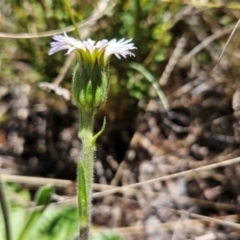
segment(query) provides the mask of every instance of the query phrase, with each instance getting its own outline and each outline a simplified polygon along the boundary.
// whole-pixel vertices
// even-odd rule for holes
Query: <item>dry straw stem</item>
[[[115,6],[116,2],[117,1],[105,0],[101,0],[98,4],[90,17],[80,23],[77,24],[78,28],[81,30],[85,28],[85,27],[89,27],[93,25],[94,24],[110,10]],[[6,33],[0,32],[0,38],[4,38],[21,39],[40,38],[46,37],[50,37],[54,35],[63,33],[64,32],[70,32],[75,30],[74,26],[71,25],[62,29],[53,30],[44,32],[34,33],[20,33],[16,34],[10,33]]]
[[[179,177],[188,176],[194,174],[196,174],[201,171],[205,171],[220,167],[226,166],[240,162],[240,157],[236,157],[238,158],[228,159],[230,160],[224,160],[220,162],[207,165],[203,166],[193,169],[168,175],[162,177],[156,178],[141,182],[121,187],[117,187],[104,185],[100,184],[94,184],[94,190],[100,191],[102,192],[94,193],[93,192],[93,197],[97,198],[100,197],[107,196],[107,195],[119,192],[123,192],[124,190],[128,190],[132,188],[135,188],[143,186],[149,184],[151,184],[157,181],[164,181],[172,179]],[[64,180],[49,178],[29,177],[13,175],[6,174],[2,174],[1,177],[2,177],[2,181],[7,182],[16,182],[29,185],[30,186],[36,186],[36,187],[44,185],[50,183],[56,186],[57,187],[63,187],[61,188],[73,186],[74,184],[72,181],[68,180]],[[106,190],[101,191],[101,190],[107,188],[107,190]]]
[[[212,208],[217,209],[233,211],[239,211],[240,209],[239,207],[231,204],[228,204],[215,202],[182,196],[178,196],[165,193],[151,191],[147,191],[143,190],[143,194],[147,194],[149,196],[155,196],[153,197],[164,196],[165,198],[169,198],[177,202],[182,203],[195,204]],[[69,180],[65,180],[45,178],[31,177],[19,176],[4,174],[3,173],[2,178],[5,182],[11,182],[25,184],[29,186],[32,186],[39,187],[43,185],[49,184],[53,184],[55,187],[66,188],[74,186],[73,182]],[[114,189],[116,188],[113,186],[101,184],[95,184],[97,183],[93,184],[93,189],[96,191],[100,191]],[[121,191],[122,193],[126,192],[131,195],[135,196],[138,191],[138,190],[131,188],[125,188]],[[65,200],[62,201],[63,204],[68,202],[69,201],[76,201],[75,197]]]
[[[184,215],[190,218],[191,217],[199,220],[200,221],[208,222],[212,222],[225,226],[231,227],[236,229],[240,229],[240,224],[235,223],[233,222],[220,219],[213,218],[193,213],[189,213],[188,211],[180,210],[159,206],[157,206],[157,208],[161,208],[181,215]],[[112,230],[121,233],[133,233],[138,231],[142,229],[144,230],[145,229],[145,225],[137,225],[139,226],[135,226],[120,228],[112,228]],[[67,205],[65,204],[73,205],[71,204],[76,205],[77,203],[77,198],[75,197],[73,198],[69,198],[60,202],[49,204],[52,205]],[[172,225],[173,228],[178,222],[167,222],[169,223],[157,224],[151,227],[154,229],[158,228],[156,227],[162,228],[160,227],[169,229]],[[137,203],[137,201],[135,200],[118,197],[115,197],[125,201]],[[37,207],[32,207],[24,210],[27,211],[33,211],[42,207],[44,206],[39,206]],[[105,228],[102,228],[93,230],[93,232],[100,232],[106,230]],[[231,219],[236,217],[235,215],[231,215],[229,216],[223,216],[220,218],[231,218]],[[113,186],[102,186],[98,185],[97,187],[104,188],[102,187],[106,187],[108,188]],[[148,203],[147,203],[144,203],[146,206],[155,207]],[[219,207],[220,205],[224,206],[229,204],[222,204],[218,203]],[[223,209],[229,210],[232,208],[225,208],[225,206]],[[186,220],[182,221],[181,219],[181,222],[185,223]],[[205,206],[209,206],[211,205],[207,205]],[[179,198],[179,196],[176,197]],[[208,201],[203,201],[206,202]]]
[[[117,187],[99,184],[94,183],[93,187],[95,191],[101,191],[96,193],[93,193],[93,197],[98,198],[96,197],[101,197],[118,192],[123,192],[127,191],[128,192],[135,196],[135,190],[131,188],[133,188],[142,186],[153,183],[156,181],[163,181],[179,177],[196,175],[201,171],[205,171],[213,169],[218,167],[222,167],[240,162],[240,157],[231,159],[216,163],[189,170],[169,175],[137,183],[121,187]],[[73,182],[69,180],[63,180],[46,178],[30,177],[18,176],[14,175],[2,174],[2,180],[6,182],[16,182],[29,185],[27,186],[33,186],[38,187],[50,183],[58,187],[65,188],[74,186]],[[173,199],[181,202],[185,202],[207,206],[217,208],[229,210],[239,210],[239,208],[233,205],[229,204],[216,203],[214,202],[186,197],[181,197],[163,193],[153,192],[149,192],[149,194],[154,194],[155,196],[160,195],[165,195]]]
[[[183,210],[178,210],[161,206],[157,206],[158,209],[159,208],[179,214],[180,215],[184,215],[190,218],[191,217],[206,222],[213,222],[224,226],[228,226],[236,229],[240,229],[240,224],[225,220],[221,220],[225,218],[228,219],[233,219],[233,221],[235,221],[234,219],[238,217],[237,215],[233,215],[221,216],[222,219],[218,219],[201,215],[199,214],[191,213],[187,211]],[[49,205],[56,205],[56,206],[69,204],[70,205],[76,205],[77,203],[77,199],[75,196],[74,198],[70,198],[57,203],[52,203]],[[145,225],[140,225],[136,226],[121,228],[112,228],[113,231],[124,230],[127,232],[138,231],[140,227],[140,229],[144,228]],[[40,206],[36,207],[32,207],[25,210],[29,211],[33,211],[37,209],[39,209],[45,206]],[[135,200],[118,197],[115,198],[123,199],[125,201],[137,203],[137,201]],[[176,224],[178,222],[168,222],[170,223],[166,223],[166,225]],[[156,208],[150,204],[146,202],[144,205]],[[160,223],[162,224],[157,224],[157,226],[165,226],[165,224]],[[105,230],[105,228],[100,228],[99,231]]]
[[[219,58],[215,68],[214,70],[218,70],[217,69],[224,54],[230,42],[238,27],[240,23],[240,19],[239,19],[231,33],[227,41],[227,43],[226,43],[224,48]]]
[[[72,186],[74,184],[73,182],[69,180],[65,180],[49,178],[31,177],[15,175],[5,174],[1,174],[2,178],[2,181],[5,182],[18,183],[25,184],[29,186],[38,187],[48,184],[53,184],[55,187],[64,188]]]
[[[232,26],[227,26],[223,28],[220,29],[208,37],[198,45],[194,48],[186,55],[181,59],[180,65],[184,65],[183,66],[189,63],[192,58],[198,53],[212,42],[217,39],[223,36],[231,33],[235,26],[236,25],[230,25]]]
[[[147,184],[151,184],[157,181],[164,181],[175,178],[185,176],[189,174],[196,173],[196,172],[210,170],[219,167],[227,166],[235,163],[240,162],[240,157],[232,159],[223,161],[219,163],[216,163],[204,166],[190,170],[185,171],[173,174],[167,175],[162,177],[156,178],[141,182],[133,184],[127,185],[128,186],[119,187],[112,189],[93,194],[93,197],[98,198],[96,197],[100,197],[107,196],[107,195],[115,193],[120,192],[125,188],[134,188],[146,185]]]
[[[103,0],[98,3],[91,16],[81,24],[78,24],[79,30],[81,30],[81,37],[84,39],[89,35],[90,27],[94,24],[107,13],[110,9],[114,7],[113,1],[105,0]],[[53,83],[46,83],[49,84],[44,86],[49,86],[48,88],[51,90],[57,88],[63,80],[71,64],[75,57],[75,54],[71,54],[69,55],[68,55],[58,75],[55,79]],[[61,30],[55,30],[58,31],[50,35],[51,36],[58,33],[62,33],[65,29]],[[74,31],[74,26],[71,26],[72,30],[70,31]],[[70,99],[64,98],[68,101]],[[1,34],[0,32],[0,36],[1,38]],[[46,36],[41,36],[44,37]]]
[[[166,85],[171,73],[178,62],[180,57],[181,57],[183,50],[187,42],[187,38],[186,34],[183,34],[181,38],[178,41],[175,49],[174,50],[172,55],[162,75],[159,80],[159,84],[162,86],[164,86]]]
[[[110,229],[122,235],[137,234],[139,234],[139,231],[145,232],[146,228],[146,225],[139,225],[135,226],[124,227],[114,228]],[[155,224],[151,224],[151,229],[158,231],[161,229],[170,230],[175,227],[176,224],[178,224],[178,221],[173,221],[169,222]],[[199,223],[199,220],[196,220],[186,219],[180,222],[184,224],[184,225],[188,225],[191,224],[197,226],[195,225]],[[98,229],[93,229],[92,232],[95,233],[100,233],[105,231],[109,229],[107,228],[102,228]]]
[[[191,217],[202,221],[209,222],[213,222],[222,225],[231,227],[236,229],[240,229],[240,224],[235,223],[228,221],[209,217],[193,213],[189,213],[188,211],[180,210],[173,209],[160,206],[157,206],[157,208],[160,208],[177,213],[181,215],[186,215],[187,217]],[[182,202],[189,202],[206,206],[211,207],[228,210],[233,210],[237,211],[239,209],[232,205],[228,204],[224,204],[212,202],[204,200],[200,200],[186,197],[175,196],[164,194],[167,197],[173,198],[175,200]],[[131,233],[136,232],[142,229],[144,230],[144,225],[138,225],[140,226],[135,226],[123,228],[117,228],[111,229],[117,232],[127,233]],[[73,198],[69,198],[60,202],[50,204],[53,205],[72,204],[77,205],[77,198],[75,197]],[[21,176],[16,176],[20,179],[14,178],[16,179],[11,179],[11,175],[4,174],[3,177],[4,180],[10,180],[14,181],[19,180],[19,182],[24,179],[26,184],[26,179],[28,179],[30,183],[31,177],[27,177],[22,178]],[[221,164],[213,164],[205,167],[213,167],[226,165],[240,161],[240,157],[235,159],[228,160]],[[100,190],[104,188],[115,188],[112,186],[102,185],[98,184],[94,184],[94,190]],[[157,224],[156,227],[161,227],[170,228],[171,225],[174,225],[178,222],[171,222],[164,224]],[[71,181],[61,180],[57,180],[56,184],[63,183],[67,186]],[[130,189],[127,186],[121,189],[127,191],[133,191],[132,193],[138,190]],[[125,201],[137,202],[136,200],[121,198]],[[163,193],[148,192],[151,194],[162,195]],[[36,209],[35,207],[26,209],[28,211],[32,211]],[[148,203],[143,204],[153,207],[155,207]],[[37,178],[40,182],[45,178]],[[105,230],[105,227],[98,230],[101,231]],[[39,205],[37,208],[42,208]],[[96,192],[93,196],[97,194]],[[151,226],[154,228],[156,226]],[[228,161],[232,161],[231,163]],[[229,216],[225,216],[227,218]],[[50,179],[55,180],[57,179]],[[116,197],[119,198],[121,197]]]
[[[198,221],[196,219],[195,223],[199,222],[199,221],[204,222],[219,224],[220,225],[230,227],[236,229],[240,229],[240,224],[232,222],[236,220],[234,219],[238,219],[238,215],[233,215],[221,216],[221,219],[214,218],[205,216],[199,214],[191,213],[187,211],[183,210],[178,210],[166,207],[161,206],[157,206],[158,209],[163,209],[170,212],[176,213],[182,216],[184,215],[185,219],[185,220],[174,221],[165,223],[155,224],[157,225],[151,224],[151,228],[154,230],[159,230],[161,227],[166,229],[170,229],[170,228],[174,229],[177,223],[189,223],[189,221],[195,222],[193,221],[195,220],[189,220],[190,216],[192,218],[198,219]],[[121,233],[130,233],[128,234],[135,232],[136,234],[139,230],[143,230],[147,229],[145,224],[141,225],[127,227],[119,228],[112,228],[111,230]],[[144,205],[155,208],[157,207],[150,206],[152,205],[145,201]],[[123,199],[132,202],[137,202],[136,200],[128,199]],[[232,219],[232,221],[222,220],[223,219]],[[107,230],[104,228],[102,228],[98,231]]]
[[[177,223],[189,223],[189,221],[193,221],[194,220],[189,220],[190,216],[192,218],[198,219],[200,221],[206,222],[210,222],[221,225],[226,226],[237,229],[240,229],[240,224],[232,222],[233,221],[221,220],[224,219],[232,219],[234,222],[236,218],[237,219],[238,219],[238,215],[233,215],[221,216],[221,219],[218,219],[201,215],[199,214],[191,213],[187,211],[183,210],[178,210],[166,207],[160,206],[158,204],[157,208],[159,209],[163,209],[171,212],[176,213],[182,216],[184,215],[185,216],[185,220],[179,219],[181,220],[172,222],[156,224],[157,225],[151,224],[151,228],[156,229],[157,232],[161,227],[169,229],[170,228],[174,229],[175,228]],[[140,229],[144,230],[146,229],[146,225],[142,225],[128,227],[120,228],[112,228],[112,230],[121,233],[125,232],[126,233],[131,233],[135,232],[137,233]],[[157,207],[150,205],[149,201],[144,203],[145,206],[149,206],[155,208]],[[130,202],[137,202],[136,200],[128,199],[124,199]],[[198,222],[196,221],[195,221],[196,224]]]
[[[120,181],[121,178],[124,170],[128,166],[126,162],[126,161],[128,157],[129,151],[131,151],[131,149],[134,149],[141,140],[142,136],[139,132],[136,131],[131,139],[128,150],[125,154],[125,155],[122,161],[118,167],[116,172],[112,180],[111,181],[111,185],[113,186],[117,186]]]
[[[205,222],[214,222],[214,223],[238,229],[240,229],[240,224],[238,224],[219,219],[217,219],[196,214],[192,214],[184,211],[179,211],[168,208],[165,208],[165,210],[173,211],[196,218],[195,220],[191,219],[188,219],[176,221],[166,222],[167,223],[151,224],[151,226],[152,232],[156,232],[160,230],[160,229],[169,230],[173,230],[176,226],[177,224],[181,223],[181,225],[188,226],[186,225],[192,224],[192,226],[197,226],[198,223]],[[144,225],[131,226],[127,227],[111,228],[111,230],[118,233],[122,235],[131,234],[139,234],[139,230],[145,232],[146,228],[146,227],[145,223]],[[102,228],[98,229],[93,229],[92,232],[95,233],[100,233],[104,231],[109,230],[108,228]]]
[[[228,9],[233,9],[235,10],[240,9],[240,4],[235,3],[229,4],[212,3],[204,3],[204,4],[199,1],[201,0],[182,0],[181,4],[186,4],[191,5],[198,8],[219,8],[224,7]],[[163,0],[160,2],[173,3],[179,3],[179,1],[177,0]]]

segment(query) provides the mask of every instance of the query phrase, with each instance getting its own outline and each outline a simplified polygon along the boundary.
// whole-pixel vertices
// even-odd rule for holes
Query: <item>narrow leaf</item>
[[[155,79],[154,77],[146,68],[139,64],[135,63],[130,63],[130,67],[133,69],[137,70],[140,73],[151,83],[153,87],[156,91],[165,109],[167,110],[169,109],[169,105],[166,97],[164,93],[161,89],[158,83]]]
[[[79,213],[80,229],[88,224],[88,202],[87,189],[86,178],[85,173],[84,166],[81,160],[79,160],[78,163],[78,184],[79,182],[78,189],[78,195],[79,209]]]
[[[29,239],[29,235],[33,229],[34,226],[37,222],[42,213],[44,212],[48,204],[50,203],[52,195],[54,189],[52,185],[47,185],[42,187],[37,191],[35,199],[36,207],[39,207],[31,213],[25,225],[20,233],[19,237],[16,239],[21,240],[25,240]]]

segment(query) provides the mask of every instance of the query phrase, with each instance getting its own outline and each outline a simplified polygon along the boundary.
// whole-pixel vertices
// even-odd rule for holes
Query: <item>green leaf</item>
[[[34,225],[36,225],[38,220],[41,215],[45,210],[48,204],[50,203],[52,195],[54,189],[52,185],[47,185],[42,187],[37,191],[36,198],[36,207],[37,207],[30,215],[27,221],[19,235],[18,240],[26,240],[30,239],[29,236],[33,229]]]
[[[99,132],[94,135],[91,141],[92,147],[95,146],[96,141],[98,137],[102,134],[105,129],[106,125],[106,117],[104,117],[103,123],[102,127]]]
[[[80,228],[82,227],[87,226],[88,222],[88,200],[87,191],[86,178],[85,173],[84,166],[81,160],[79,160],[78,163],[78,184],[79,182],[78,189],[78,193],[79,211],[79,216]]]
[[[158,83],[155,79],[153,75],[143,66],[139,64],[135,63],[130,63],[130,67],[136,70],[140,73],[151,83],[153,87],[156,91],[165,109],[167,110],[169,109],[169,105],[166,97],[164,93],[161,89]]]

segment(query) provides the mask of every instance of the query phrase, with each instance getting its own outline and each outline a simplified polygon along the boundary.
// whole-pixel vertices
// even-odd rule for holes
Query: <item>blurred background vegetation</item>
[[[91,38],[95,40],[131,38],[136,46],[135,57],[121,60],[112,57],[110,68],[111,75],[108,100],[97,116],[95,127],[96,131],[101,127],[103,116],[107,116],[107,128],[99,140],[97,148],[95,172],[95,192],[108,189],[108,185],[123,186],[215,163],[219,163],[239,156],[240,91],[239,84],[239,64],[240,54],[239,27],[236,31],[217,69],[213,71],[223,49],[240,16],[240,1],[204,0],[91,0],[70,0],[70,5],[79,27],[82,39]],[[74,56],[65,56],[64,51],[48,57],[49,44],[53,35],[65,32],[70,36],[77,37],[63,1],[39,0],[0,0],[0,166],[9,207],[13,239],[76,239],[76,219],[75,198],[76,160],[82,148],[77,137],[78,121],[78,111],[70,100],[72,71],[74,64]],[[93,214],[93,237],[98,239],[197,239],[201,236],[205,239],[239,239],[239,202],[240,197],[239,180],[240,182],[238,158],[235,163],[194,174],[139,187],[138,191],[128,190],[112,196],[110,194],[94,199]],[[200,217],[181,217],[179,210],[199,214]],[[4,219],[0,218],[0,239],[4,239]],[[45,191],[36,189],[48,183],[55,185]],[[49,207],[40,207],[49,203]],[[44,201],[37,200],[43,196]],[[109,232],[111,228],[117,233]],[[204,216],[212,218],[206,220]]]

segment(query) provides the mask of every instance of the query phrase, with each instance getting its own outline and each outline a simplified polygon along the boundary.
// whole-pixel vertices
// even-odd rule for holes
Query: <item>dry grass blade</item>
[[[218,3],[213,3],[205,2],[203,3],[198,0],[199,1],[192,1],[185,0],[181,1],[182,4],[186,4],[194,6],[198,8],[220,8],[224,6],[225,8],[229,9],[233,9],[235,10],[240,9],[240,5],[236,3],[224,4],[225,1],[215,1]],[[179,1],[167,0],[162,0],[162,2],[171,3],[179,3]]]
[[[168,208],[164,208],[167,210],[176,212],[174,211],[176,211],[181,214],[187,215],[190,217],[196,218],[197,220],[186,219],[181,221],[181,223],[189,224],[193,224],[199,222],[199,220],[206,222],[213,222],[224,226],[228,226],[236,229],[240,229],[240,224],[238,224],[222,220],[204,216],[203,215],[195,214],[184,211],[179,211],[172,209]],[[123,234],[137,233],[140,231],[144,231],[146,227],[146,225],[136,225],[138,226],[133,226],[116,228],[112,228],[113,231],[116,232]],[[171,222],[156,224],[152,224],[151,227],[154,230],[161,228],[168,229],[174,228],[178,221],[173,221],[175,222]],[[93,232],[101,232],[105,230],[107,230],[107,228],[101,228],[99,229],[94,229]]]
[[[142,186],[153,183],[157,181],[163,181],[179,177],[181,177],[201,171],[205,171],[220,167],[226,166],[240,162],[240,157],[235,158],[227,160],[221,162],[208,165],[193,169],[173,174],[167,175],[162,177],[156,178],[141,182],[121,187],[119,187],[107,186],[108,190],[105,190],[97,193],[93,193],[94,198],[106,196],[110,194],[112,194],[123,191],[125,189],[134,188]],[[2,180],[8,182],[17,182],[31,184],[37,186],[43,185],[49,183],[51,183],[57,187],[65,187],[70,186],[74,183],[72,181],[68,180],[51,179],[34,177],[13,176],[13,175],[2,174]],[[95,185],[97,189],[101,190],[101,188],[106,188],[106,186],[104,185],[97,184]]]
[[[29,186],[33,186],[37,187],[42,186],[48,184],[52,184],[56,187],[62,187],[60,188],[69,187],[73,185],[73,182],[69,180],[64,180],[49,178],[32,177],[22,176],[16,175],[2,174],[2,181],[4,182],[8,182],[17,183],[26,184]]]
[[[75,27],[71,25],[62,29],[59,29],[50,31],[35,33],[19,33],[15,34],[11,33],[6,33],[0,32],[0,38],[22,39],[39,38],[48,37],[65,32],[70,32],[75,30]],[[77,24],[78,28],[82,29],[88,26],[92,26],[98,20],[103,16],[107,13],[106,12],[113,8],[115,5],[115,1],[105,0],[103,0],[98,3],[98,5],[93,13],[89,18],[82,22]]]
[[[93,197],[101,197],[118,192],[122,191],[125,188],[134,188],[142,186],[153,183],[157,181],[164,181],[175,178],[185,176],[192,173],[201,171],[208,170],[229,165],[240,162],[240,157],[232,159],[223,161],[219,163],[216,163],[204,166],[194,169],[181,172],[164,176],[162,177],[156,178],[141,182],[136,183],[121,187],[116,188],[93,194]]]
[[[31,187],[31,186],[38,187],[42,186],[46,184],[52,184],[56,187],[62,188],[66,188],[74,186],[74,182],[70,181],[71,180],[66,180],[47,178],[34,177],[18,176],[14,175],[2,174],[2,179],[6,182],[10,182],[24,184]],[[158,192],[150,191],[144,191],[145,194],[157,196],[163,196],[167,198],[169,198],[177,202],[184,203],[195,204],[212,208],[217,209],[234,211],[238,211],[239,207],[235,205],[215,202],[204,200],[182,196],[177,196],[170,194]],[[93,184],[93,189],[96,191],[104,191],[117,188],[115,186],[100,184],[95,184],[97,183]],[[120,191],[122,192],[126,192],[131,195],[135,196],[137,192],[137,190],[129,187],[128,188],[124,188]]]
[[[66,89],[59,87],[60,84],[63,80],[71,64],[75,57],[74,53],[67,56],[67,57],[58,75],[55,79],[53,83],[45,82],[40,83],[39,86],[44,89],[53,91],[58,95],[62,95],[66,100],[70,100],[70,92]],[[82,29],[81,36],[84,40],[89,34],[90,28],[95,22],[106,14],[108,10],[110,10],[114,5],[109,6],[111,2],[103,0],[98,3],[98,5],[93,12],[89,20],[86,20],[86,24],[78,25],[78,27]],[[62,31],[59,33],[62,33],[63,29]],[[0,36],[1,38],[1,34],[0,32]],[[74,30],[74,26],[73,29],[71,30]]]
[[[225,46],[224,47],[224,48],[220,56],[216,65],[214,69],[214,71],[216,71],[218,67],[225,52],[229,44],[237,29],[240,23],[240,19],[239,19],[231,33]]]
[[[183,34],[181,38],[178,41],[175,49],[174,50],[172,55],[162,75],[159,80],[159,82],[160,86],[164,86],[166,85],[169,78],[174,68],[182,54],[184,48],[187,42],[187,38],[186,34]]]
[[[182,58],[181,63],[183,65],[184,65],[188,64],[191,59],[198,53],[212,42],[217,39],[223,36],[228,34],[232,31],[233,27],[234,26],[228,26],[221,29],[220,29],[207,38],[194,48],[185,56]]]

